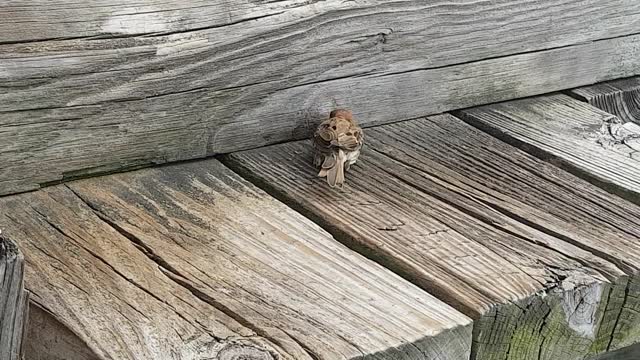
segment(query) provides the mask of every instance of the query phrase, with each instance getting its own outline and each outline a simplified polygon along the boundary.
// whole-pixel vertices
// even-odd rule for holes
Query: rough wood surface
[[[371,359],[459,359],[468,357],[471,346],[471,326],[468,318],[398,276],[340,245],[319,227],[240,178],[215,159],[92,179],[0,199],[0,219],[21,243],[31,270],[27,275],[27,286],[34,294],[35,301],[76,334],[101,359],[349,359],[364,356]]]
[[[81,2],[69,0],[39,1],[17,0],[1,4],[0,15],[5,20],[0,25],[1,43],[31,42],[70,38],[97,38],[142,35],[160,35],[218,28],[240,30],[246,33],[270,31],[269,25],[284,26],[295,20],[315,21],[310,26],[326,23],[356,21],[361,25],[377,29],[384,27],[383,22],[414,30],[413,36],[438,34],[442,36],[462,36],[453,30],[468,30],[470,25],[484,31],[492,31],[496,34],[516,38],[518,42],[501,44],[506,53],[511,49],[526,51],[545,44],[535,44],[531,37],[540,37],[552,47],[588,40],[626,35],[633,30],[637,30],[640,8],[636,2],[625,0],[613,0],[606,3],[596,0],[584,0],[573,2],[554,0],[550,2],[514,0],[502,0],[485,3],[461,1],[454,4],[443,1],[420,2],[415,0],[406,2],[397,1],[365,0],[352,3],[335,0],[318,1],[314,0],[265,1],[245,0],[197,0],[186,3],[179,0],[143,0],[134,4],[121,0],[90,0]],[[432,29],[415,20],[421,19],[439,25],[439,29]],[[468,35],[488,41],[486,34],[468,31]],[[586,15],[594,22],[585,28],[583,21]],[[363,29],[349,28],[339,32],[356,32]],[[442,50],[459,51],[454,46]],[[473,51],[490,51],[479,47]],[[415,44],[426,45],[413,38]],[[417,52],[424,50],[412,49]]]
[[[246,346],[249,359],[272,359],[270,343],[166,276],[158,265],[152,261],[133,243],[97,217],[91,209],[66,188],[56,187],[45,191],[0,199],[0,224],[21,245],[26,261],[26,287],[31,293],[31,301],[55,317],[75,334],[101,359],[188,359],[199,360],[217,356],[222,357],[237,350],[235,346]]]
[[[306,141],[279,145],[231,154],[225,160],[230,166],[317,222],[353,248],[380,262],[464,312],[476,318],[472,359],[582,359],[587,355],[618,348],[640,340],[640,320],[637,311],[639,305],[636,273],[640,263],[640,209],[542,161],[503,143],[448,114],[425,119],[365,129],[367,143],[358,163],[347,176],[347,184],[342,191],[328,188],[311,164],[311,145]]]
[[[583,0],[417,1],[306,1],[202,1],[192,2],[143,0],[136,3],[92,0],[86,3],[59,1],[14,1],[0,7],[0,51],[0,169],[0,195],[34,189],[43,184],[81,176],[221,153],[304,137],[335,106],[349,106],[365,126],[589,84],[640,73],[640,25],[640,3],[634,0]]]
[[[595,85],[583,87],[571,90],[569,93],[573,96],[611,114],[615,115],[624,123],[632,122],[640,125],[640,77],[632,77],[609,82],[600,83]]]
[[[458,113],[464,120],[508,142],[561,167],[635,203],[640,204],[640,126],[632,122],[624,123],[617,117],[566,95],[556,94],[490,105],[464,110]]]
[[[0,233],[0,359],[7,360],[22,360],[23,339],[27,323],[28,311],[28,296],[24,289],[24,257],[14,242],[10,239],[4,236]]]

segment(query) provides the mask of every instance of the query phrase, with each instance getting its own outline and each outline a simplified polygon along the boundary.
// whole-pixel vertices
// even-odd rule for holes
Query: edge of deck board
[[[634,122],[640,125],[640,77],[631,77],[597,84],[569,90],[568,94],[620,118],[622,122]]]
[[[640,154],[621,144],[607,144],[605,125],[619,121],[614,115],[563,94],[548,95],[516,100],[461,110],[453,113],[469,124],[490,134],[499,139],[536,157],[559,167],[609,192],[635,204],[640,205],[640,183],[636,179],[640,178]]]

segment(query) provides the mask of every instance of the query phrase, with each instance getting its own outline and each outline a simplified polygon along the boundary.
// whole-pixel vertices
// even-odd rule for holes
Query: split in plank
[[[25,330],[27,325],[28,309],[28,295],[24,289],[24,258],[17,246],[13,241],[0,233],[0,359],[7,360],[23,360],[23,341]]]
[[[580,2],[503,0],[486,3],[462,1],[454,5],[441,0],[428,2],[365,0],[355,3],[336,0],[295,0],[283,2],[244,0],[229,1],[219,0],[197,0],[186,3],[179,0],[145,0],[132,4],[124,0],[91,0],[80,2],[65,0],[42,1],[14,0],[0,7],[0,17],[5,20],[0,25],[1,43],[39,42],[66,38],[95,40],[104,38],[143,35],[175,35],[204,30],[214,31],[218,28],[228,32],[219,41],[234,41],[226,37],[269,32],[274,27],[285,27],[297,22],[307,22],[305,29],[312,29],[329,24],[338,36],[369,30],[369,38],[362,34],[360,41],[375,41],[375,32],[387,25],[393,29],[411,30],[411,51],[428,53],[426,47],[438,47],[441,51],[460,52],[460,47],[445,47],[443,37],[450,37],[472,44],[473,40],[483,40],[495,49],[478,46],[470,50],[477,53],[484,51],[496,51],[509,52],[534,50],[540,47],[556,47],[589,40],[628,35],[640,21],[637,14],[640,10],[636,2],[627,0],[611,0],[605,4],[596,0],[584,0]],[[489,42],[490,34],[513,41],[499,44]],[[419,40],[420,35],[432,39],[432,44],[425,44]],[[583,26],[586,15],[594,22],[588,27]],[[428,55],[445,56],[433,51]],[[334,45],[346,45],[334,39]],[[420,55],[412,61],[420,61]]]
[[[0,131],[0,195],[31,190],[42,185],[83,176],[211,155],[306,137],[317,122],[336,106],[349,106],[366,126],[569,88],[637,74],[640,61],[640,35],[634,35],[640,25],[640,3],[634,0],[585,0],[577,2],[562,0],[440,1],[305,1],[269,2],[257,1],[189,3],[145,0],[134,8],[123,2],[90,1],[86,6],[59,0],[47,2],[15,2],[0,9],[10,21],[0,24],[0,38],[10,43],[0,44]],[[17,32],[13,20],[28,28]],[[588,15],[591,26],[583,26]]]
[[[518,100],[463,110],[457,113],[465,121],[494,135],[505,141],[554,164],[630,201],[640,204],[640,144],[631,134],[637,130],[640,137],[640,127],[631,122],[625,128],[617,117],[578,100],[562,94],[555,94]]]
[[[366,129],[366,144],[360,160],[347,174],[347,184],[343,190],[329,188],[311,164],[311,146],[309,142],[287,143],[228,155],[225,160],[231,167],[328,229],[339,239],[475,318],[472,359],[582,359],[587,355],[615,349],[640,340],[639,294],[637,271],[640,265],[640,209],[494,138],[448,114]]]
[[[34,300],[87,343],[100,359],[207,359],[212,357],[226,359],[220,351],[235,351],[251,359],[348,359],[364,356],[373,359],[438,359],[455,360],[468,357],[471,346],[470,319],[391,272],[342,246],[321,228],[247,182],[215,160],[210,160],[97,178],[51,187],[35,192],[0,198],[0,220],[23,246],[29,268],[26,285],[34,294]]]

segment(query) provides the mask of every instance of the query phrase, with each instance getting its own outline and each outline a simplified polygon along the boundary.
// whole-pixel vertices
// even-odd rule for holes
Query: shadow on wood
[[[31,303],[29,307],[29,320],[24,347],[25,360],[99,360],[100,358],[93,353],[86,343],[60,322],[51,314],[43,310],[37,305]]]

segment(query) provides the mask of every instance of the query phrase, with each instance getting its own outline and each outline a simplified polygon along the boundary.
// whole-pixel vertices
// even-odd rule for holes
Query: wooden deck
[[[121,0],[18,0],[0,3],[0,354],[1,359],[50,360],[559,360],[640,359],[640,12],[638,0],[431,0],[277,0],[140,0],[134,4]],[[365,130],[365,149],[341,189],[331,189],[311,165],[310,133],[336,107],[349,107]]]
[[[25,346],[28,360],[179,359],[437,359],[441,360],[530,359],[589,359],[618,350],[632,357],[640,340],[640,207],[637,203],[637,161],[628,143],[605,143],[611,124],[636,124],[639,102],[634,78],[568,92],[512,101],[366,129],[366,148],[343,189],[329,189],[312,166],[309,141],[297,141],[233,153],[220,158],[189,162],[69,182],[28,193],[0,197],[0,228],[20,245],[26,264],[26,286],[31,295],[32,317]]]
[[[640,264],[640,209],[492,137],[449,114],[369,129],[362,162],[349,177],[349,186],[343,191],[329,191],[322,182],[312,180],[316,171],[306,160],[311,156],[307,142],[290,143],[233,154],[228,158],[231,166],[322,225],[350,246],[383,264],[477,320],[474,326],[475,356],[482,359],[517,357],[539,353],[542,359],[555,359],[570,353],[573,358],[635,342],[640,323],[636,310],[640,303],[615,299],[640,285],[634,276]],[[622,332],[613,329],[621,317],[632,329]]]
[[[466,358],[471,346],[471,319],[389,271],[340,245],[324,230],[245,181],[214,159],[76,182],[27,194],[0,199],[0,211],[5,228],[21,243],[27,263],[27,282],[34,304],[52,314],[88,345],[99,359],[232,359],[243,356],[252,359],[319,359],[352,358],[368,353],[377,359],[414,358],[418,355],[435,359]]]

